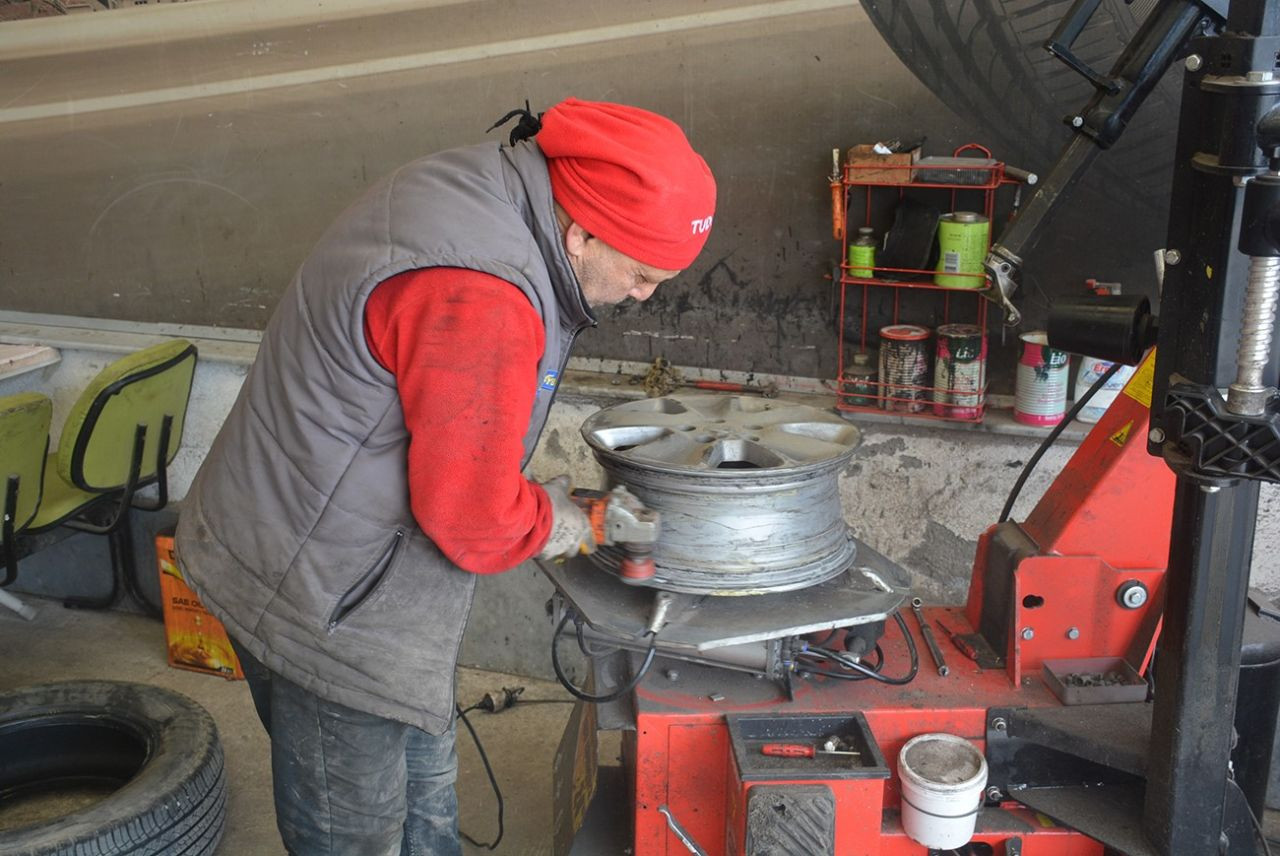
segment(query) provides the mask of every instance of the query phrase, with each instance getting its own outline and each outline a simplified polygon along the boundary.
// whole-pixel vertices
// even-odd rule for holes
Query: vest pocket
[[[386,547],[368,570],[362,574],[347,592],[341,597],[328,619],[327,630],[331,634],[353,613],[369,600],[388,577],[405,538],[405,530],[397,529],[393,537]]]

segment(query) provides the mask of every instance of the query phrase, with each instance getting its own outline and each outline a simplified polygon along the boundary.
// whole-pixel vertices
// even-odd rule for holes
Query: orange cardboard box
[[[898,184],[911,182],[916,170],[911,166],[919,160],[920,148],[914,148],[909,151],[881,155],[876,153],[873,144],[864,144],[852,147],[846,151],[847,180],[856,183]]]
[[[171,532],[157,534],[156,546],[163,613],[167,642],[168,663],[172,667],[221,676],[229,680],[243,680],[244,676],[222,623],[206,610],[184,580],[174,554],[174,538]]]

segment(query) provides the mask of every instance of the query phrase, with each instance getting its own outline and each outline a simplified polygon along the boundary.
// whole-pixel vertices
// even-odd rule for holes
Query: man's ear
[[[586,244],[592,237],[582,226],[575,221],[570,221],[565,229],[565,248],[567,255],[573,258],[577,258],[584,252]]]

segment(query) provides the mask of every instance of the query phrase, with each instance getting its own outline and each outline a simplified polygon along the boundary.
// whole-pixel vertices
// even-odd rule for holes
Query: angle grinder
[[[624,486],[620,485],[609,491],[576,489],[571,492],[570,497],[587,516],[597,545],[616,546],[621,552],[619,574],[629,580],[643,580],[652,577],[655,572],[653,552],[659,533],[660,513],[646,507]]]

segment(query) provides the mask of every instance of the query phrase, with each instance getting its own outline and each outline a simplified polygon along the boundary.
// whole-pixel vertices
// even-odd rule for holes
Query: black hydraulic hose
[[[1117,362],[1104,372],[1076,402],[1071,409],[1044,440],[1023,469],[1012,489],[1001,512],[998,522],[1006,522],[1021,491],[1038,462],[1088,402],[1116,373],[1122,365]]]
[[[599,704],[613,701],[633,691],[645,677],[656,655],[657,632],[649,633],[650,643],[642,663],[636,674],[627,684],[608,694],[596,696],[584,692],[572,684],[566,675],[559,660],[558,651],[558,641],[568,622],[573,616],[572,611],[566,610],[554,633],[551,646],[551,657],[553,669],[561,685],[576,698],[587,702]]]

